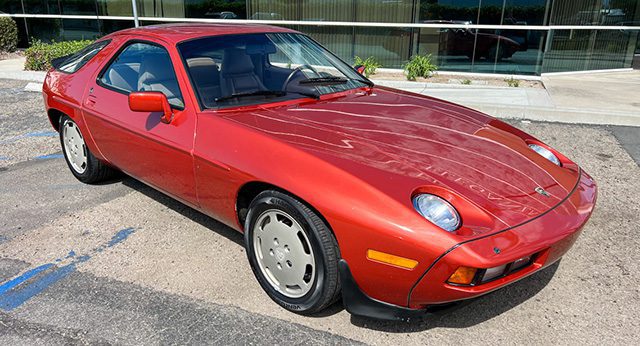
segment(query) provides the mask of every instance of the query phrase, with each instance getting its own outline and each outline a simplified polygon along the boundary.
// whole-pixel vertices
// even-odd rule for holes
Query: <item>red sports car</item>
[[[273,300],[290,311],[305,314],[316,313],[341,298],[350,313],[378,318],[403,319],[423,314],[440,305],[476,297],[524,278],[559,260],[570,248],[590,216],[596,199],[596,186],[591,177],[567,157],[518,129],[471,109],[429,97],[377,86],[306,35],[284,28],[259,25],[161,25],[121,31],[102,38],[76,54],[56,60],[44,83],[44,99],[51,123],[58,133],[70,171],[81,181],[91,184],[108,178],[117,169],[244,233],[248,260],[260,285]]]

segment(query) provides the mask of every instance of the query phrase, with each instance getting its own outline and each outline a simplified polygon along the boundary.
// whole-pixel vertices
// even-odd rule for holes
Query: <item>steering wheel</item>
[[[312,71],[315,75],[319,75],[318,71],[310,65],[306,64],[304,64],[295,68],[288,76],[285,80],[285,81],[282,88],[283,91],[286,91],[288,85],[293,77],[297,72],[301,72],[303,69],[307,69]]]

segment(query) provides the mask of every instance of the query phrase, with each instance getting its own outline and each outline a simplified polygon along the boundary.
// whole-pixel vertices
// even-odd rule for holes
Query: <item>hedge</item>
[[[25,62],[25,70],[46,71],[51,68],[51,60],[74,53],[94,42],[90,40],[72,41],[45,43],[36,40],[32,44],[25,52],[26,61]]]
[[[16,22],[12,18],[8,17],[0,17],[0,52],[12,52],[16,50],[18,39],[18,35]]]

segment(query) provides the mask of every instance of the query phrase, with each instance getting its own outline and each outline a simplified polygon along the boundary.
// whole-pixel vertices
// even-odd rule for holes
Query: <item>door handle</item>
[[[85,106],[89,107],[93,107],[95,105],[96,101],[96,97],[91,95],[90,95],[86,98],[85,102]]]

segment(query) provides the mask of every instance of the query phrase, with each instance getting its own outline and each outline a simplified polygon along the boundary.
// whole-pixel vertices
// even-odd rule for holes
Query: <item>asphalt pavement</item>
[[[560,263],[450,313],[407,323],[382,322],[351,316],[338,303],[318,316],[302,317],[279,308],[262,291],[249,268],[242,245],[242,235],[125,175],[102,185],[84,185],[73,178],[61,155],[58,140],[48,123],[39,93],[22,91],[27,82],[0,80],[0,297],[0,345],[109,344],[391,344],[636,344],[640,334],[640,267],[640,241],[637,234],[640,227],[640,168],[637,164],[640,129],[518,121],[512,123],[553,146],[583,166],[599,184],[598,208],[580,238]]]

